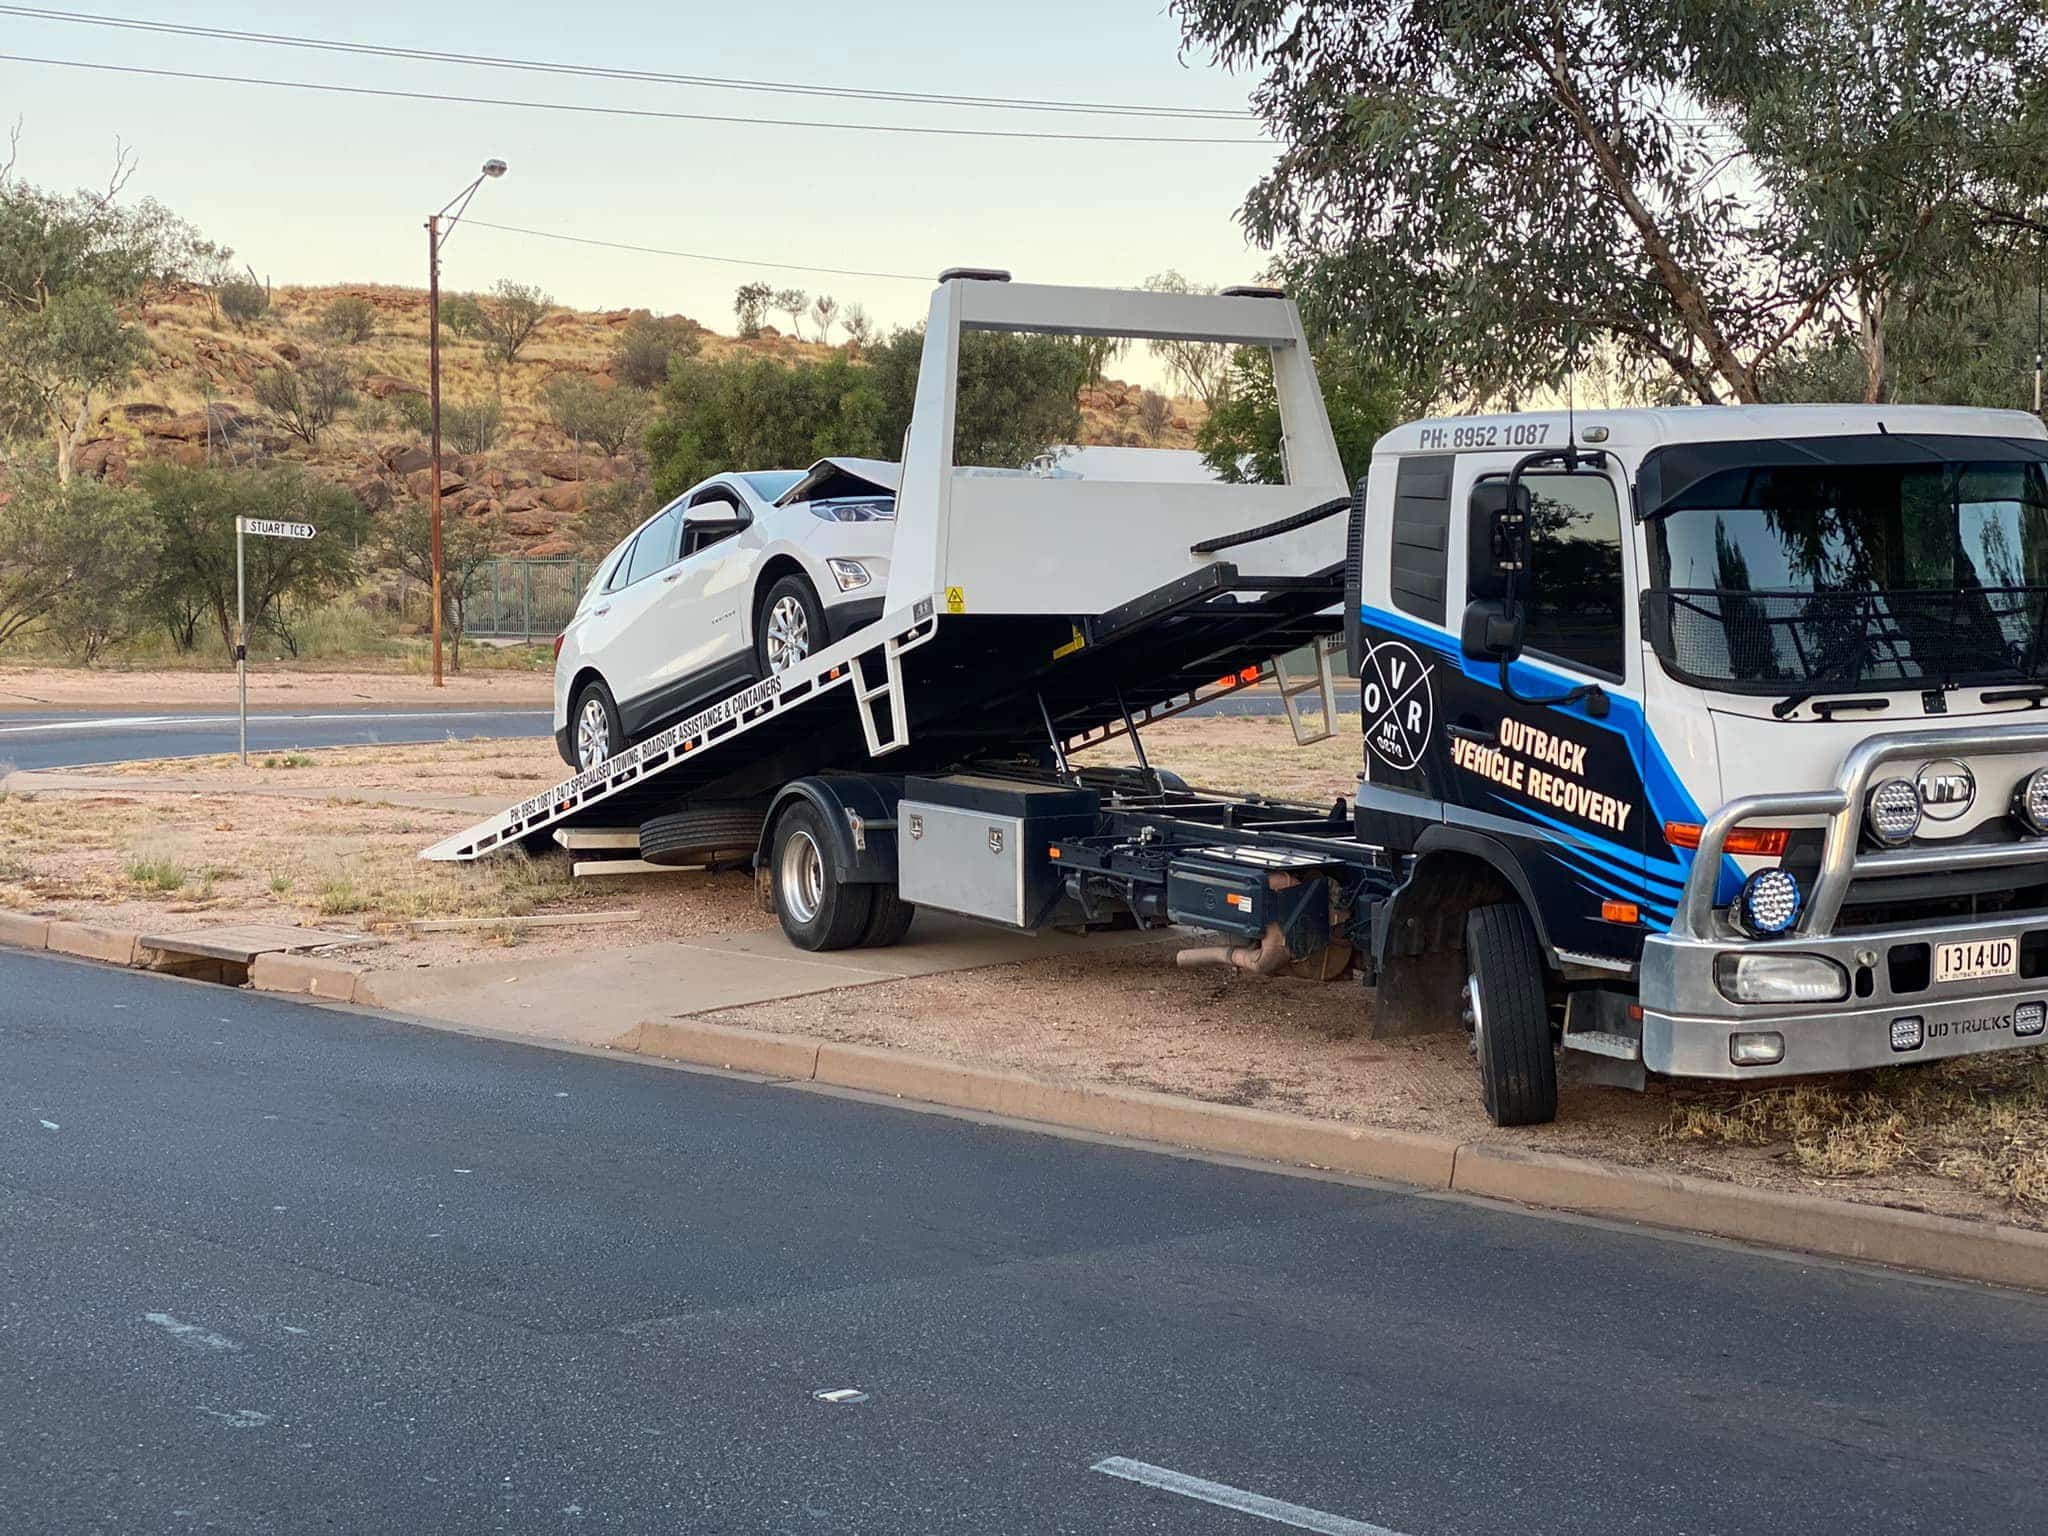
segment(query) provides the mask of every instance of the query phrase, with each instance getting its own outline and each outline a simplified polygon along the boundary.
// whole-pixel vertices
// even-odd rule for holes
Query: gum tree
[[[1241,219],[1328,329],[1350,331],[1394,364],[1438,371],[1452,399],[1514,397],[1552,385],[1597,353],[1613,357],[1644,393],[1754,402],[1779,354],[1849,328],[1862,332],[1866,395],[1885,393],[1884,330],[1901,303],[1938,303],[1993,252],[2027,238],[2045,187],[2042,82],[2048,52],[2039,0],[1261,0],[1174,0],[1187,48],[1259,77],[1252,104],[1281,146],[1278,164],[1246,197]]]

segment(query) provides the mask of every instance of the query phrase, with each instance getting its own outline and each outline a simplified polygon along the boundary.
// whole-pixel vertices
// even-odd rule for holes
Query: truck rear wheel
[[[873,905],[870,918],[860,941],[861,947],[891,947],[901,942],[910,928],[915,912],[915,906],[901,898],[896,885],[878,884],[871,887]]]
[[[776,824],[770,868],[774,903],[783,931],[794,945],[809,952],[839,950],[861,944],[873,914],[875,886],[845,883],[834,844],[816,808],[805,801],[792,806]]]
[[[1463,1013],[1473,1038],[1486,1112],[1496,1126],[1547,1124],[1557,1117],[1557,1083],[1542,951],[1532,919],[1519,903],[1506,903],[1475,908],[1467,915],[1466,946],[1468,976],[1464,986]]]

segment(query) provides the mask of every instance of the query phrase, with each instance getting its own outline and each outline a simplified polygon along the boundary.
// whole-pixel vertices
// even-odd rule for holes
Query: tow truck
[[[631,827],[668,857],[742,848],[792,944],[814,951],[899,942],[920,906],[1018,929],[1186,925],[1225,939],[1181,958],[1374,987],[1372,1033],[1466,1032],[1489,1116],[1503,1126],[1554,1119],[1561,1050],[1597,1079],[1640,1088],[1649,1074],[1742,1081],[1924,1061],[2042,1042],[2048,997],[2048,427],[2026,413],[1915,407],[1789,406],[1534,412],[1410,422],[1380,440],[1365,479],[1347,486],[1296,307],[1272,289],[1184,295],[1017,284],[998,272],[949,272],[931,299],[883,617],[802,663],[424,851],[427,859],[474,859],[580,827]],[[953,439],[962,338],[982,330],[1185,340],[1270,351],[1282,424],[1285,483],[1242,486],[976,475],[956,466]],[[1318,806],[1193,789],[1145,753],[1144,728],[1235,690],[1274,686],[1302,742],[1335,730],[1339,666],[1360,697],[1361,767],[1355,796]],[[1132,749],[1127,767],[1078,766],[1078,753],[1116,741]]]

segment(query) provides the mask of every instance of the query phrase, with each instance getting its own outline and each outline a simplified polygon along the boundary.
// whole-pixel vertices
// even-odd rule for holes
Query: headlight
[[[2012,811],[2035,835],[2048,835],[2048,768],[2035,770],[2024,778],[2015,789]]]
[[[846,592],[870,585],[871,577],[866,567],[858,561],[840,558],[829,558],[826,563],[840,591]]]
[[[827,521],[846,523],[863,523],[894,520],[895,512],[893,500],[818,500],[805,503],[814,516]]]
[[[1736,953],[1719,956],[1716,965],[1716,982],[1723,995],[1733,1002],[1745,1004],[1801,1004],[1839,1001],[1848,997],[1849,983],[1846,971],[1834,961],[1819,955],[1761,953]]]
[[[1880,843],[1894,848],[1910,841],[1920,826],[1921,808],[1918,790],[1911,781],[1896,778],[1881,782],[1870,792],[1866,805],[1865,824]]]
[[[1803,903],[1803,896],[1796,878],[1783,868],[1769,868],[1751,875],[1741,889],[1735,904],[1735,916],[1740,927],[1753,936],[1772,936],[1788,932],[1796,922]]]

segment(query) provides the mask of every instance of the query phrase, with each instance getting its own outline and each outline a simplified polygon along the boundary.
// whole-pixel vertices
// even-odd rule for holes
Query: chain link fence
[[[471,640],[548,640],[566,626],[597,562],[581,558],[528,559],[504,558],[485,563],[472,573],[465,595],[465,634]]]

